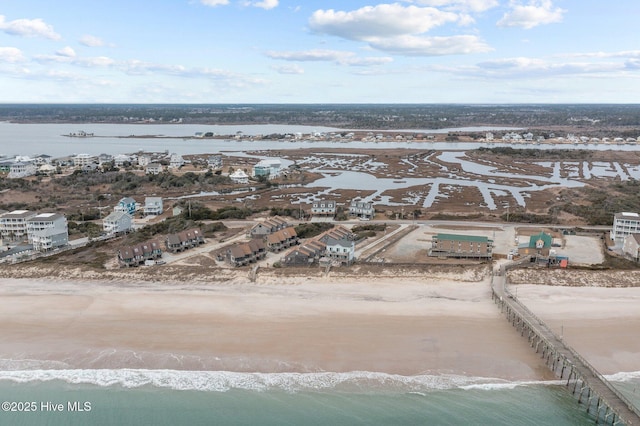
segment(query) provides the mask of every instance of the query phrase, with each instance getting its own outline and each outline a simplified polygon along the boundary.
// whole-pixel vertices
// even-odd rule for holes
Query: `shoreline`
[[[502,317],[490,299],[487,279],[473,282],[420,282],[410,279],[351,282],[297,278],[278,284],[183,284],[48,280],[0,279],[0,301],[6,308],[0,314],[0,329],[4,337],[0,345],[0,359],[47,361],[35,365],[85,369],[102,368],[135,368],[274,373],[302,373],[367,371],[406,376],[451,374],[476,377],[493,377],[506,380],[552,380],[552,375],[526,344],[517,344],[519,337]]]
[[[408,377],[448,375],[514,381],[551,381],[556,379],[539,357],[505,319],[491,300],[488,276],[437,273],[427,277],[343,277],[272,277],[252,284],[242,277],[228,282],[141,281],[56,278],[0,278],[0,302],[5,308],[0,314],[0,370],[137,369],[277,374],[282,373],[306,374],[368,372]],[[603,374],[640,371],[640,343],[632,340],[640,329],[640,314],[633,309],[640,297],[640,288],[574,288],[519,284],[519,297],[554,329],[565,326],[567,341]]]

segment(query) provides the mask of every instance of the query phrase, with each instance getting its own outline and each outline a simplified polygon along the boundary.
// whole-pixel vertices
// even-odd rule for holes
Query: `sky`
[[[0,103],[476,103],[640,103],[640,31],[637,24],[640,2],[635,0],[400,0],[391,3],[369,0],[55,0],[0,0]]]

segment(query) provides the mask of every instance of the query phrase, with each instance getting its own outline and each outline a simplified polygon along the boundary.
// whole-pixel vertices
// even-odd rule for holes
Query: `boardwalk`
[[[585,404],[588,412],[592,413],[596,418],[596,422],[615,425],[640,425],[640,414],[637,409],[598,372],[574,350],[564,343],[561,337],[556,335],[550,328],[512,295],[506,287],[506,276],[502,273],[494,277],[492,288],[494,300],[499,303],[502,311],[506,313],[507,318],[536,351],[541,354],[550,369],[562,379],[567,379],[566,384],[578,398],[578,402]]]

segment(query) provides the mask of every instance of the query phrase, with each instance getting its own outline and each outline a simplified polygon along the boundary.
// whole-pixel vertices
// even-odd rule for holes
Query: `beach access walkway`
[[[566,387],[572,387],[572,393],[578,397],[578,402],[586,405],[587,411],[596,417],[596,423],[619,425],[640,425],[640,413],[627,398],[616,389],[581,356],[564,342],[562,337],[553,332],[543,321],[534,314],[508,290],[505,268],[501,267],[492,277],[492,297],[515,328],[526,338],[537,353],[541,353],[548,367],[562,379],[567,379]]]

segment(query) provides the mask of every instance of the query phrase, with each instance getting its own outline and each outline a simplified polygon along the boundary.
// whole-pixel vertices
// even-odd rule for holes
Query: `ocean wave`
[[[124,388],[137,388],[147,386],[180,390],[188,390],[224,392],[234,389],[259,391],[280,390],[288,392],[315,391],[376,392],[381,391],[421,393],[435,390],[456,389],[497,389],[526,384],[546,384],[550,382],[509,382],[501,379],[452,375],[423,375],[407,376],[365,371],[341,372],[289,373],[248,373],[224,371],[201,371],[122,369],[42,369],[31,370],[0,371],[0,380],[20,383],[53,381],[58,380],[73,384],[90,384],[104,387],[113,386],[120,386]]]
[[[614,382],[626,382],[634,380],[640,379],[640,371],[636,371],[632,372],[621,372],[609,375],[603,376],[608,380]]]

